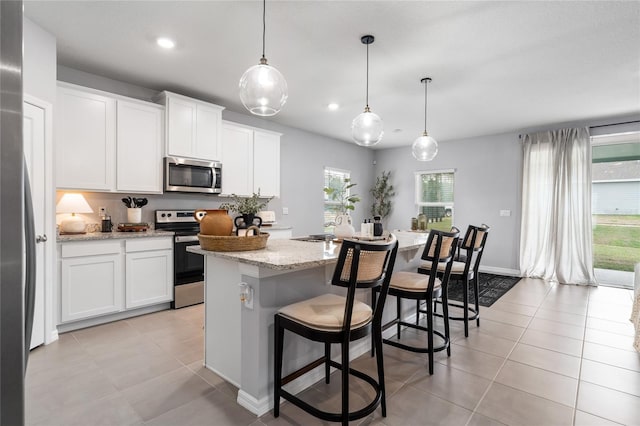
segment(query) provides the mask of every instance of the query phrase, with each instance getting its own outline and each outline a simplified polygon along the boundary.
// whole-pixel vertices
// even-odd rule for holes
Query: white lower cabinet
[[[61,322],[67,322],[121,311],[124,306],[123,291],[124,277],[120,241],[111,241],[109,242],[89,242],[75,243],[62,245],[61,251],[60,272]]]
[[[173,253],[172,249],[173,243],[171,239],[131,240],[126,242],[126,288],[125,307],[129,309],[159,303],[171,301],[173,297]]]
[[[107,241],[64,242],[58,245],[59,254],[60,300],[60,323],[66,323],[124,311],[145,306],[173,301],[173,237],[150,238],[122,239]]]

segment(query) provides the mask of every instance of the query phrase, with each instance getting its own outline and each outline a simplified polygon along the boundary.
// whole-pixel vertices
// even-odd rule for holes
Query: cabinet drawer
[[[93,241],[91,242],[85,242],[63,243],[61,249],[61,258],[67,258],[79,257],[110,254],[119,254],[121,251],[121,241]]]
[[[142,238],[133,240],[126,240],[126,253],[145,251],[156,250],[173,249],[173,237],[168,237],[166,238]]]

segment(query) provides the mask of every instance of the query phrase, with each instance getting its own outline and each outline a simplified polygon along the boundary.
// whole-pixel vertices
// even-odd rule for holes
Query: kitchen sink
[[[290,239],[298,241],[317,242],[321,242],[325,241],[332,240],[335,238],[335,234],[317,234],[313,235],[305,236],[292,238]]]

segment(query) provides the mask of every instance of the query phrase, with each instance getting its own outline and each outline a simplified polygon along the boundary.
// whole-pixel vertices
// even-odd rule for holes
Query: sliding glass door
[[[592,180],[593,249],[596,278],[600,284],[624,287],[633,287],[633,275],[634,265],[640,262],[640,132],[592,137],[593,152]]]

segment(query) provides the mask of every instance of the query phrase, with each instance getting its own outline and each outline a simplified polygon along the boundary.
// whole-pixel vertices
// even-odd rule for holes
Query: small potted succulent
[[[221,204],[218,208],[238,213],[241,216],[237,216],[234,220],[235,226],[239,229],[246,228],[254,224],[260,227],[263,220],[255,215],[266,207],[273,197],[264,198],[260,196],[260,191],[257,193],[253,193],[252,197],[243,197],[235,194],[231,194],[232,201]],[[255,224],[256,219],[258,219],[258,223]],[[241,218],[242,223],[238,223]]]

